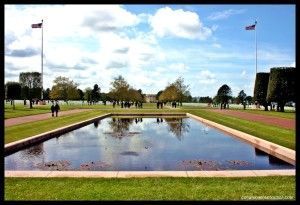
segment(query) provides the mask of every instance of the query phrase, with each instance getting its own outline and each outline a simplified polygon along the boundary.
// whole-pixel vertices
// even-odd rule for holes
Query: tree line
[[[156,100],[164,103],[171,102],[176,102],[181,105],[184,102],[199,102],[212,104],[216,106],[220,105],[221,110],[229,107],[229,102],[243,105],[245,110],[247,104],[255,103],[264,106],[267,111],[269,105],[272,110],[272,103],[277,103],[277,111],[284,112],[284,107],[287,102],[291,101],[295,102],[295,83],[296,69],[293,67],[276,67],[270,69],[270,73],[257,73],[255,83],[253,99],[250,95],[249,97],[242,89],[239,93],[237,97],[233,97],[231,89],[227,84],[222,85],[218,90],[216,95],[211,99],[209,96],[196,98],[191,96],[189,89],[189,85],[184,84],[184,80],[181,76],[173,82],[168,84],[164,90],[159,91],[156,95]],[[123,101],[141,103],[145,102],[145,94],[143,94],[141,89],[134,89],[130,84],[120,75],[112,79],[111,87],[108,93],[101,93],[101,89],[96,83],[93,88],[87,87],[84,91],[78,88],[79,84],[65,77],[59,76],[53,81],[54,85],[50,88],[43,90],[43,100],[64,100],[67,104],[69,100],[77,100],[86,101],[90,104],[94,104],[101,101],[106,105],[106,101],[115,102],[118,104]],[[42,90],[41,81],[41,74],[37,72],[22,72],[19,76],[19,82],[7,82],[5,86],[5,99],[12,99],[13,109],[15,108],[14,99],[20,99],[29,100],[30,104],[30,108],[32,108],[32,103],[34,99],[40,99]]]
[[[96,83],[93,88],[87,87],[84,91],[78,88],[79,84],[65,77],[59,76],[54,79],[52,89],[48,88],[43,91],[43,100],[64,100],[68,105],[68,101],[73,100],[80,100],[84,103],[85,100],[89,105],[102,101],[105,105],[107,101],[114,101],[119,104],[120,101],[127,101],[143,103],[145,95],[143,94],[141,89],[135,89],[127,83],[125,79],[121,75],[113,79],[109,93],[101,93],[101,89]],[[41,74],[37,72],[22,72],[19,76],[19,82],[7,82],[5,85],[5,98],[12,100],[13,109],[15,109],[15,105],[14,100],[19,99],[24,99],[24,105],[26,105],[26,100],[30,100],[29,101],[31,109],[34,101],[34,100],[41,99],[42,86],[41,85]]]
[[[277,107],[276,110],[279,111],[284,112],[284,107],[287,102],[291,101],[295,102],[296,98],[295,88],[296,84],[296,67],[275,67],[270,69],[270,73],[260,72],[262,73],[257,73],[255,82],[254,93],[254,100],[260,105],[264,106],[265,110],[268,111],[268,107],[269,105],[272,111],[272,103],[277,103]]]

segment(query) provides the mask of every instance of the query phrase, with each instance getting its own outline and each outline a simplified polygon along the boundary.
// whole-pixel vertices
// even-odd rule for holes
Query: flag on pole
[[[257,22],[256,20],[255,23],[255,24],[248,26],[245,27],[246,30],[255,30],[255,29]]]
[[[250,26],[246,26],[245,29],[248,30],[255,30],[255,26],[257,25],[254,24]]]
[[[42,28],[42,23],[37,23],[39,24],[32,24],[31,27],[34,28]]]

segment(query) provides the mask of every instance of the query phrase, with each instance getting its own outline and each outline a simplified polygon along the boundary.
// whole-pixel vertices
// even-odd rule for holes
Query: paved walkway
[[[47,119],[52,118],[52,113],[50,112],[48,113],[41,114],[26,116],[21,117],[6,119],[5,122],[5,127],[21,124],[31,122],[35,122],[40,120],[44,120]],[[63,116],[75,113],[84,112],[82,111],[92,110],[90,109],[73,109],[75,110],[62,111],[58,113],[58,116]]]
[[[226,110],[214,109],[210,109],[210,111],[211,111],[224,114],[227,115],[237,117],[243,119],[252,121],[257,122],[262,122],[267,124],[274,125],[284,128],[291,129],[295,129],[295,119],[289,119],[272,116],[263,115],[250,113],[240,111],[232,110]]]

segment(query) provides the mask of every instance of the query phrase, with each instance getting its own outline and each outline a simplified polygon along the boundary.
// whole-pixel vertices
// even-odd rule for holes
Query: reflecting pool
[[[235,137],[229,135],[193,119],[185,117],[145,117],[141,118],[133,117],[110,117],[95,122],[91,124],[24,149],[5,157],[5,170],[93,170],[112,171],[179,170],[231,170],[260,169],[290,169],[296,167],[279,159],[259,150]]]

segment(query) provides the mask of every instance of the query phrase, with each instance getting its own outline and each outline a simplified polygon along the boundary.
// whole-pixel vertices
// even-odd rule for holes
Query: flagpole
[[[256,32],[257,28],[256,27],[257,21],[255,21],[255,37],[256,51],[256,75],[257,73],[257,36]]]
[[[42,21],[42,40],[41,55],[41,83],[42,87],[41,92],[41,100],[43,100],[43,18]]]

